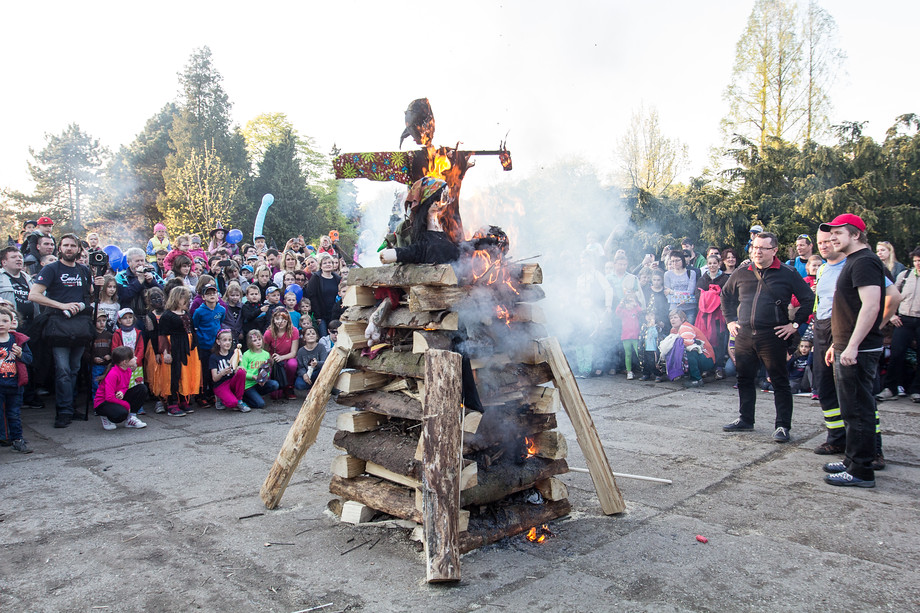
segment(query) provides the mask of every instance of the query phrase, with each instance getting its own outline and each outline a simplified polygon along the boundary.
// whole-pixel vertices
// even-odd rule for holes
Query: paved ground
[[[466,555],[462,561],[463,582],[451,587],[425,585],[423,560],[403,530],[344,526],[325,512],[335,415],[345,409],[331,403],[316,446],[308,451],[278,510],[267,513],[256,494],[300,404],[291,402],[248,414],[202,410],[186,418],[147,415],[148,429],[104,432],[96,418],[55,431],[50,410],[25,411],[26,435],[37,452],[27,457],[0,448],[0,611],[298,611],[332,603],[318,611],[718,611],[918,611],[920,576],[920,406],[903,400],[881,405],[888,465],[874,490],[841,489],[822,484],[821,458],[811,451],[823,438],[819,408],[810,399],[796,398],[792,444],[772,443],[772,395],[758,397],[762,419],[753,433],[725,435],[718,426],[734,418],[735,392],[727,381],[689,392],[674,384],[648,384],[604,377],[580,382],[615,471],[670,478],[673,486],[619,479],[628,508],[622,516],[602,516],[588,475],[565,474],[573,506],[572,516],[552,525],[557,536],[540,546],[516,538]],[[567,418],[560,414],[560,427],[570,439],[570,465],[585,466]],[[706,535],[708,544],[696,542],[696,534]]]

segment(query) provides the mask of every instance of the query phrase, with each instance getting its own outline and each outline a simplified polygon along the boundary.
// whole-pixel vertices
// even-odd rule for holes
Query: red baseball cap
[[[54,225],[54,223],[50,217],[45,216],[41,217],[37,220],[37,225]]]
[[[866,224],[859,216],[852,214],[841,214],[834,218],[831,222],[822,224],[818,227],[821,231],[828,232],[835,227],[840,227],[846,225],[851,225],[862,231],[866,231]]]

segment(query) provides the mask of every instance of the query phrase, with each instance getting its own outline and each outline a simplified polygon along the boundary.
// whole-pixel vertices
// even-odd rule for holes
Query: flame
[[[531,437],[525,437],[524,441],[526,452],[525,458],[529,458],[534,457],[539,450],[535,443],[535,439]]]
[[[428,163],[425,172],[425,176],[443,180],[445,180],[445,174],[452,166],[444,148],[437,149],[429,145],[426,149],[428,157]]]
[[[502,305],[496,305],[496,317],[510,327],[512,316],[510,310],[506,307]]]
[[[543,543],[547,538],[548,534],[550,534],[547,524],[545,524],[540,527],[539,532],[537,527],[533,527],[529,529],[526,535],[527,540],[538,543]]]

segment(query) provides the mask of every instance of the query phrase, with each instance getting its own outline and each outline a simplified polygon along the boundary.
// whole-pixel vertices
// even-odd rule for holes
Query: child
[[[634,358],[638,367],[638,348],[640,328],[639,316],[643,310],[635,296],[631,294],[627,294],[616,308],[616,315],[621,319],[621,338],[625,354],[625,362],[627,373],[627,380],[634,380],[634,375],[632,368]]]
[[[287,291],[284,296],[283,304],[291,320],[292,326],[296,329],[300,329],[300,325],[301,314],[296,310],[298,301],[296,293],[292,291]]]
[[[312,306],[311,302],[309,298],[305,297],[301,299],[300,304],[301,321],[303,322],[304,319],[309,320],[310,325],[317,326],[317,323],[314,315],[312,311]],[[303,325],[307,325],[306,323]]]
[[[306,390],[310,389],[318,376],[328,354],[326,348],[319,342],[318,331],[315,327],[309,326],[304,328],[303,345],[297,352],[297,372],[294,387],[299,390]]]
[[[20,413],[23,395],[22,389],[28,382],[26,367],[32,363],[32,354],[28,346],[29,337],[14,331],[15,313],[6,307],[0,307],[0,409],[3,425],[3,444],[11,445],[14,451],[26,454],[33,452],[23,436]]]
[[[335,345],[341,324],[340,320],[332,320],[328,326],[328,334],[320,339],[320,344],[325,348],[327,353],[330,352]]]
[[[792,393],[797,394],[809,395],[813,386],[812,381],[812,362],[813,358],[812,349],[812,343],[808,340],[803,339],[799,343],[797,350],[790,358],[787,365]]]
[[[94,397],[94,406],[96,414],[100,416],[103,428],[107,430],[115,430],[117,423],[125,422],[125,428],[144,428],[147,424],[138,419],[136,412],[142,405],[147,395],[147,387],[142,383],[129,388],[137,362],[134,351],[125,345],[113,350],[112,363],[107,370]]]
[[[263,302],[266,298],[267,291],[269,287],[273,287],[271,279],[271,272],[268,267],[260,264],[255,271],[253,285],[259,289],[261,294],[260,302]]]
[[[226,310],[222,324],[226,328],[232,332],[234,343],[242,342],[243,338],[242,333],[243,328],[242,309],[242,297],[243,291],[239,283],[232,281],[227,285],[227,289],[223,297]]]
[[[645,314],[645,323],[640,332],[640,338],[644,346],[643,374],[640,380],[647,381],[653,378],[657,382],[661,381],[662,377],[657,365],[659,357],[658,351],[659,335],[659,329],[655,320],[655,314],[648,310]]]
[[[118,287],[115,277],[108,275],[103,277],[103,284],[100,290],[97,312],[107,315],[108,327],[113,330],[117,323],[117,313],[121,308],[118,299]]]
[[[165,292],[156,286],[144,293],[147,306],[146,327],[148,341],[144,363],[145,373],[149,393],[156,398],[155,413],[166,413],[166,401],[170,391],[170,370],[169,366],[164,365],[158,340],[160,333],[160,320],[164,312]]]
[[[278,383],[263,374],[263,366],[269,366],[271,357],[268,352],[263,349],[263,335],[256,330],[251,330],[247,335],[247,342],[248,350],[243,353],[240,366],[246,371],[246,384],[243,399],[249,407],[263,409],[266,403],[261,396],[277,391],[279,387]]]
[[[347,290],[347,283],[343,279],[339,284],[337,293],[334,304],[330,311],[330,320],[340,320],[341,316],[344,312],[346,308],[343,303],[344,298]]]
[[[202,249],[202,239],[196,233],[189,236],[190,243],[189,254],[193,261],[200,261],[206,265],[208,257],[208,254]]]
[[[182,235],[177,238],[177,243],[174,249],[169,252],[164,261],[165,268],[172,270],[173,268],[172,264],[174,259],[180,255],[188,258],[190,265],[193,258],[189,254],[190,240],[188,235]]]
[[[273,398],[278,399],[284,398],[291,399],[296,398],[294,391],[294,381],[298,367],[296,358],[299,342],[299,331],[293,327],[288,313],[281,308],[271,315],[271,324],[263,335],[264,347],[271,355],[272,362],[277,365],[284,365],[287,383],[283,390],[274,392]]]
[[[167,413],[171,416],[183,416],[193,411],[188,403],[189,396],[198,394],[200,390],[202,370],[197,350],[198,345],[197,336],[188,309],[191,299],[191,290],[183,286],[173,288],[168,296],[164,313],[159,322],[159,342],[163,363],[170,366],[170,381]]]
[[[192,321],[198,340],[198,347],[199,359],[202,366],[202,391],[199,401],[200,406],[211,406],[213,402],[213,386],[210,365],[211,350],[214,346],[218,332],[221,328],[222,322],[226,312],[225,308],[218,303],[219,297],[217,286],[213,283],[208,283],[202,287],[203,303],[192,315]]]
[[[254,244],[253,246],[257,254],[266,252],[268,249],[265,237],[261,235],[254,236]]]
[[[162,223],[157,223],[154,227],[154,236],[148,242],[146,249],[147,261],[151,263],[158,261],[157,254],[160,250],[167,253],[172,249],[167,234],[167,227]]]
[[[101,312],[97,314],[95,325],[96,334],[92,344],[92,365],[91,370],[92,386],[92,394],[95,396],[99,383],[111,360],[112,342],[113,334],[107,325],[108,321],[108,316]]]
[[[241,314],[242,320],[242,332],[244,339],[250,331],[255,330],[261,334],[265,330],[268,319],[266,314],[268,310],[268,306],[263,303],[261,291],[256,285],[250,285],[246,291],[246,301],[242,306]]]
[[[118,327],[112,335],[112,350],[123,345],[133,349],[136,361],[129,387],[144,383],[144,375],[142,366],[144,355],[144,338],[135,326],[135,319],[133,309],[125,308],[118,311]],[[145,413],[142,405],[137,408],[137,414],[141,415]]]
[[[216,410],[233,409],[246,413],[250,411],[250,407],[243,401],[246,381],[246,370],[232,366],[235,344],[233,331],[223,328],[218,334],[209,361],[211,378],[216,398],[215,405]]]
[[[270,286],[265,293],[265,303],[268,307],[266,313],[269,323],[275,310],[285,310],[281,302],[281,294],[280,289],[275,286]]]

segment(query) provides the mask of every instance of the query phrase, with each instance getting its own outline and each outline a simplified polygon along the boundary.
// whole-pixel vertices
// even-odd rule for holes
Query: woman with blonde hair
[[[894,247],[890,242],[886,241],[877,242],[876,253],[882,261],[884,265],[891,273],[894,279],[901,273],[908,268],[897,260]]]

